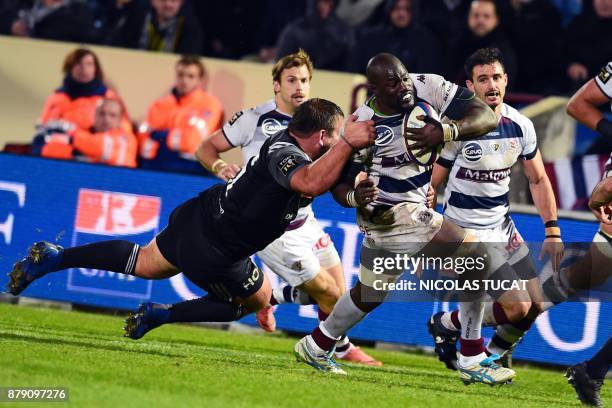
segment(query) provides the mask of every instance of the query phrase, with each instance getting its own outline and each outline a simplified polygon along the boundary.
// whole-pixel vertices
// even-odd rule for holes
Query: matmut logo
[[[157,229],[159,224],[159,218],[162,200],[158,197],[85,189],[80,189],[78,199],[75,224],[75,231],[104,235],[126,235],[137,234]]]

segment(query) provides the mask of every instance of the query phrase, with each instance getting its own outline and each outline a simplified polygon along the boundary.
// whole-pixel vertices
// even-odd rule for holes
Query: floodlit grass
[[[456,373],[446,369],[434,357],[396,352],[367,350],[386,364],[382,368],[346,367],[349,377],[340,377],[318,373],[308,366],[296,363],[291,350],[297,339],[278,336],[233,333],[183,325],[169,325],[156,329],[139,341],[122,338],[122,318],[103,315],[42,309],[0,304],[0,386],[68,387],[71,406],[95,407],[100,406],[119,407],[239,407],[272,406],[277,407],[364,406],[431,407],[558,407],[579,406],[572,389],[566,382],[561,370],[552,370],[518,367],[515,383],[501,388],[478,384],[467,386],[460,382]],[[606,406],[612,405],[612,394],[606,384],[604,391]],[[20,402],[19,408],[32,405]]]

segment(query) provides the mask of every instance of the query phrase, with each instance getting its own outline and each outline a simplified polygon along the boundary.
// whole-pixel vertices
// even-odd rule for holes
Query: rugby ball
[[[419,149],[413,149],[412,146],[415,142],[410,133],[408,133],[407,128],[422,128],[427,123],[417,118],[422,115],[431,117],[439,121],[440,119],[438,114],[431,105],[424,102],[418,102],[414,107],[410,113],[405,115],[403,121],[403,135],[408,154],[410,159],[424,166],[430,166],[435,162],[437,155],[437,147],[425,149],[422,154],[418,155],[416,154]]]

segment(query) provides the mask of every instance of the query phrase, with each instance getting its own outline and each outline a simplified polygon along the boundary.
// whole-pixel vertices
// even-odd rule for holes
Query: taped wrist
[[[354,208],[358,207],[358,203],[356,202],[355,195],[355,190],[350,190],[347,194],[346,196],[346,200],[349,206]]]
[[[545,223],[545,238],[561,238],[561,231],[558,225],[558,221],[556,220],[550,220]]]
[[[221,169],[227,165],[227,163],[222,159],[218,159],[212,164],[211,168],[211,172],[216,175]]]
[[[457,123],[456,123],[452,121],[450,123],[446,124],[442,124],[443,136],[443,138],[444,142],[448,142],[453,141],[458,139],[459,135],[459,129]]]

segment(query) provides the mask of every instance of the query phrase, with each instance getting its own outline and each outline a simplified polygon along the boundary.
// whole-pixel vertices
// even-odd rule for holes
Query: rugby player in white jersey
[[[340,258],[329,236],[318,223],[310,205],[299,210],[297,218],[289,226],[286,233],[256,255],[275,273],[288,283],[284,288],[274,288],[271,305],[286,303],[311,304],[316,303],[319,308],[319,319],[324,321],[345,289],[345,279]],[[280,58],[272,70],[274,98],[251,109],[239,112],[218,131],[202,142],[195,155],[203,165],[218,177],[226,181],[235,176],[240,169],[238,165],[226,163],[219,157],[220,153],[240,146],[245,163],[252,157],[258,155],[260,148],[269,137],[286,128],[295,109],[308,99],[313,68],[310,58],[303,50]],[[344,360],[378,367],[382,364],[351,343],[345,335],[336,350],[336,356]],[[276,327],[272,305],[257,313],[257,321],[265,331],[274,331]]]
[[[612,257],[612,151],[609,160],[606,162],[602,181],[595,188],[591,196],[589,207],[600,222],[600,228],[593,239],[593,244],[586,259],[587,268],[593,271],[605,271],[607,276],[595,277],[594,281],[602,281],[610,278]],[[604,116],[599,107],[612,102],[612,61],[603,67],[597,76],[589,81],[573,95],[568,104],[567,111],[570,115],[583,124],[612,140],[612,122]],[[612,339],[608,338],[604,346],[590,359],[581,363],[574,365],[567,370],[566,376],[576,391],[578,398],[585,404],[597,406],[601,406],[600,391],[604,378],[612,363]],[[569,275],[569,280],[573,281],[574,276],[581,277],[585,275],[583,266]]]
[[[564,253],[557,221],[557,210],[554,193],[537,146],[535,130],[532,121],[504,102],[505,92],[508,80],[500,51],[495,48],[484,48],[478,50],[467,59],[465,66],[468,87],[495,112],[498,122],[497,128],[483,136],[467,141],[455,141],[446,143],[433,169],[430,196],[448,179],[445,191],[444,217],[474,234],[481,241],[497,245],[507,254],[508,260],[521,279],[529,280],[529,291],[531,295],[532,304],[512,301],[512,293],[502,293],[496,301],[486,302],[483,322],[484,326],[497,326],[496,332],[487,346],[487,352],[505,357],[509,351],[531,326],[543,307],[537,273],[528,249],[509,214],[508,198],[511,168],[520,159],[527,177],[533,200],[545,226],[545,236],[540,257],[549,256],[556,272]],[[431,317],[428,326],[435,343],[435,348],[440,360],[453,370],[456,365],[456,342],[461,328],[458,317],[459,311],[439,312]]]
[[[298,361],[304,362],[319,370],[340,374],[346,374],[331,358],[335,342],[369,313],[381,304],[388,292],[374,287],[379,283],[394,283],[399,277],[402,270],[385,270],[377,275],[364,260],[371,251],[386,251],[410,256],[430,251],[447,251],[454,256],[474,256],[474,253],[490,254],[485,267],[487,275],[514,272],[501,254],[497,255],[461,228],[446,220],[442,216],[426,206],[426,198],[431,174],[427,166],[419,165],[408,153],[404,138],[403,117],[413,109],[417,101],[425,101],[441,115],[448,117],[452,122],[443,124],[430,117],[422,118],[428,123],[422,128],[407,128],[411,139],[417,141],[412,147],[418,156],[420,148],[437,146],[445,140],[450,141],[479,136],[494,129],[498,125],[494,113],[468,89],[454,85],[438,75],[426,74],[410,74],[394,55],[383,53],[372,58],[368,63],[366,74],[373,96],[354,113],[362,120],[374,119],[377,129],[376,147],[356,152],[351,167],[341,181],[332,191],[335,199],[344,207],[357,207],[357,220],[364,235],[359,281],[350,291],[342,295],[330,316],[311,333],[296,344],[294,351]],[[461,379],[467,382],[481,382],[491,384],[505,383],[515,376],[515,372],[495,364],[496,357],[487,357],[480,331],[483,305],[480,298],[461,302],[460,319],[463,323],[460,342],[459,371]],[[369,175],[355,187],[355,176],[362,169]]]

